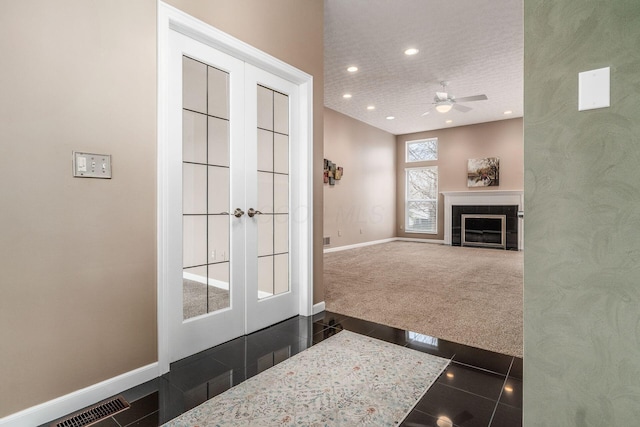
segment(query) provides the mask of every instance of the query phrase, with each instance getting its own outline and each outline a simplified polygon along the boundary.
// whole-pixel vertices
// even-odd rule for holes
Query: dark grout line
[[[492,423],[498,408],[499,403],[504,391],[504,389],[509,378],[509,375],[514,362],[514,357],[512,357],[511,362],[504,380],[502,387],[492,414],[489,422],[488,427],[490,427]]]
[[[452,358],[452,362],[454,362],[457,364],[472,368],[500,376],[504,376],[506,380],[507,376],[511,366],[511,364],[507,373],[502,373],[474,365],[467,363],[461,362],[457,360],[454,360],[455,356],[455,354]]]

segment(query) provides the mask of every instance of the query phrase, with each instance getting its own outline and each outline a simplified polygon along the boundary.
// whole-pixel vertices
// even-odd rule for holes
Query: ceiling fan
[[[446,92],[446,88],[449,82],[445,81],[441,81],[440,83],[442,87],[442,92],[437,91],[434,100],[435,110],[441,113],[447,113],[453,108],[462,112],[467,112],[471,110],[471,108],[466,106],[461,105],[458,103],[486,100],[489,98],[484,94],[457,98],[453,95]],[[421,115],[424,116],[429,114],[429,110]]]

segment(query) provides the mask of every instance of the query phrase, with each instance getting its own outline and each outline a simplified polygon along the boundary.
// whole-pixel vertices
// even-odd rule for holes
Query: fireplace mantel
[[[524,195],[522,190],[489,190],[487,191],[446,191],[441,193],[444,197],[444,243],[451,246],[452,240],[451,230],[452,226],[452,206],[457,205],[517,205],[519,211],[523,211],[524,207]],[[518,218],[518,246],[519,250],[523,250],[523,218]]]

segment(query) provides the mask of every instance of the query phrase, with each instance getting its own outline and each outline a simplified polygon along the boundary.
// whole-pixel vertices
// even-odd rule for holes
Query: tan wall
[[[313,76],[314,140],[314,185],[313,227],[314,249],[314,303],[324,300],[322,253],[322,212],[323,113],[324,104],[323,95],[323,32],[324,2],[315,0],[208,0],[167,0],[168,3],[213,26],[271,55],[304,71]]]
[[[344,177],[333,186],[324,183],[324,236],[331,236],[331,247],[336,247],[395,237],[396,211],[396,145],[395,136],[332,110],[325,108],[324,119],[325,157],[340,166],[344,167]]]
[[[0,14],[0,51],[4,57],[0,82],[0,194],[2,198],[0,254],[0,361],[0,417],[145,365],[157,361],[155,246],[156,69],[155,2],[61,0],[55,1],[4,2]],[[72,150],[111,154],[113,158],[113,180],[72,178]]]
[[[404,237],[442,240],[444,236],[444,203],[443,196],[439,195],[438,224],[438,235],[433,235],[404,232],[405,212],[405,168],[437,165],[439,176],[439,192],[452,191],[522,190],[524,181],[523,138],[523,119],[512,119],[467,126],[457,127],[397,136],[397,236]],[[500,157],[500,185],[497,187],[467,188],[467,162],[469,158]],[[405,147],[407,141],[429,138],[438,137],[438,160],[430,162],[405,163]]]
[[[3,1],[0,11],[2,70],[0,74],[0,180],[0,228],[0,418],[21,410],[157,361],[156,290],[156,0],[57,0]],[[177,5],[245,41],[314,75],[314,152],[317,172],[322,168],[322,48],[323,2],[294,0],[208,1],[206,10],[196,1],[173,1]],[[113,180],[71,178],[71,150],[113,154]],[[316,172],[315,193],[315,300],[322,300],[322,175]]]

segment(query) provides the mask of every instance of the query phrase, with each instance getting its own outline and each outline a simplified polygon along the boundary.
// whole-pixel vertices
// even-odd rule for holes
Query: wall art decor
[[[468,187],[474,187],[499,186],[499,158],[495,157],[489,157],[491,158],[473,159],[468,159],[468,168],[467,181]]]
[[[339,167],[334,163],[327,159],[324,159],[324,183],[329,183],[329,185],[335,185],[335,181],[342,179],[343,173],[343,167]]]

